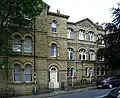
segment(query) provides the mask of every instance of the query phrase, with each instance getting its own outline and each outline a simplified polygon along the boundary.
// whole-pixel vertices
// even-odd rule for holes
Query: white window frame
[[[68,60],[73,60],[73,49],[72,48],[68,48]]]
[[[85,40],[85,31],[84,30],[80,30],[79,33],[79,40]]]
[[[89,57],[90,55],[89,60],[95,60],[95,52],[92,50],[89,51]]]
[[[51,54],[51,57],[56,57],[57,55],[57,45],[54,43],[52,43],[51,46],[51,52],[50,50]],[[54,47],[53,48],[53,46],[54,46]]]
[[[30,83],[28,82],[32,82],[32,69],[31,65],[26,65],[25,68],[24,72],[25,74],[25,82]],[[29,76],[30,76],[30,80],[28,80],[30,81],[26,80],[26,75]],[[28,68],[28,69],[27,70],[27,68]],[[30,72],[27,72],[28,71]]]
[[[87,65],[85,68],[85,76],[89,76],[89,72],[88,74],[89,70],[88,72],[89,69]]]
[[[104,44],[103,35],[104,34],[98,34],[98,44]]]
[[[57,23],[54,19],[51,24],[51,27],[52,33],[56,33],[57,31]]]
[[[81,59],[79,58],[81,60],[86,60],[86,50],[84,49],[80,49],[79,54],[80,56],[81,54]],[[85,54],[85,59],[83,59],[83,57]]]
[[[94,33],[91,31],[89,31],[88,34],[88,40],[90,41],[94,41]]]
[[[32,41],[31,37],[29,37],[27,36],[24,41],[24,52],[27,53],[32,53]],[[28,41],[29,41],[29,42],[28,43]]]
[[[22,44],[20,36],[14,36],[13,43],[13,51],[16,52],[21,52],[22,50]]]
[[[15,64],[14,67],[14,82],[17,83],[21,83],[22,82],[21,75],[21,66],[19,64]],[[19,69],[18,73],[17,71],[16,73],[16,67],[20,68]],[[16,80],[16,74],[19,78],[19,80]]]
[[[74,39],[74,34],[73,29],[69,28],[68,28],[67,32],[68,30],[67,34],[67,38],[70,39]]]

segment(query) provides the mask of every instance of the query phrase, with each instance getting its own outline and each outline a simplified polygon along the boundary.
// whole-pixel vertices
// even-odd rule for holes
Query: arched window
[[[89,53],[89,60],[95,60],[95,54],[94,50],[90,50]]]
[[[16,52],[21,52],[21,45],[22,45],[20,36],[16,35],[15,35],[13,39],[13,51]]]
[[[97,74],[99,77],[100,73],[100,67],[98,67],[97,70]]]
[[[79,40],[85,40],[85,30],[79,30]]]
[[[105,74],[105,70],[104,66],[101,70],[101,75],[104,76]]]
[[[56,57],[57,47],[58,46],[54,43],[52,43],[51,46],[51,55],[52,57]]]
[[[21,80],[21,66],[19,64],[15,64],[14,67],[14,81],[16,82],[20,82]]]
[[[98,34],[98,44],[103,44],[104,43],[103,36],[102,34]]]
[[[82,60],[86,60],[86,50],[84,49],[80,49],[79,52],[79,59]]]
[[[92,76],[93,74],[93,67],[90,67],[89,70],[89,75]]]
[[[94,41],[94,33],[91,31],[89,31],[88,34],[88,40],[90,41]]]
[[[54,20],[53,19],[51,26],[52,32],[54,32],[52,33],[57,32],[57,22]]]
[[[85,76],[88,76],[88,67],[86,67],[85,70]]]
[[[73,49],[72,48],[68,48],[68,60],[73,60]]]
[[[75,68],[71,68],[71,76],[74,77],[75,77],[76,73],[76,69]]]
[[[25,39],[24,44],[24,52],[28,53],[32,53],[32,41],[31,37],[27,36]]]
[[[72,28],[68,28],[67,37],[69,39],[74,39],[74,33]]]
[[[32,81],[32,69],[30,65],[26,65],[25,70],[25,82],[29,82]]]
[[[70,68],[67,68],[67,75],[69,78],[70,74]]]

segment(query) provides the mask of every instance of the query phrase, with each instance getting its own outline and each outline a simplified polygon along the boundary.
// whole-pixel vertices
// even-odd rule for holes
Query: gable
[[[76,22],[76,25],[81,26],[83,26],[89,28],[96,29],[96,26],[90,19],[86,18],[86,19]]]

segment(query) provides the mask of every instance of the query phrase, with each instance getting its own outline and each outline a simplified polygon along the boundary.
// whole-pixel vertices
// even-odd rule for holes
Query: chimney
[[[60,14],[60,10],[57,9],[57,14]]]

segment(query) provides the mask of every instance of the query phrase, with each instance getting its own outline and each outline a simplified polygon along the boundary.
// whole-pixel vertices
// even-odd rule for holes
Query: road
[[[97,89],[93,90],[87,90],[82,92],[78,92],[70,94],[63,95],[51,97],[47,97],[50,98],[100,98],[105,95],[109,93],[110,89],[102,89],[98,90],[100,89]]]

